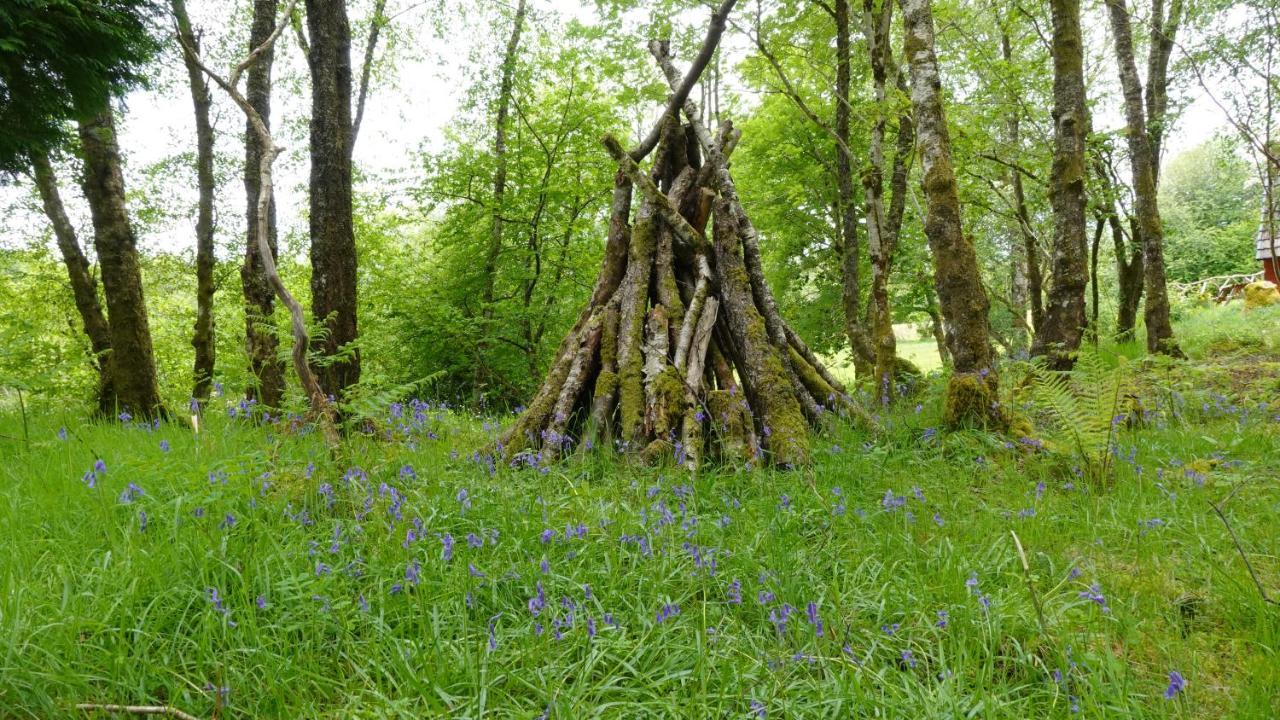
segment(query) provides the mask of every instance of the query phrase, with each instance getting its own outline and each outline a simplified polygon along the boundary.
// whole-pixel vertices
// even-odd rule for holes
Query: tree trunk
[[[974,425],[1002,428],[1006,422],[998,401],[998,385],[994,353],[990,342],[989,301],[982,284],[973,241],[963,234],[957,185],[951,159],[950,141],[943,104],[941,80],[934,48],[934,27],[930,0],[899,0],[904,14],[905,48],[911,71],[911,98],[923,167],[926,208],[924,227],[934,259],[934,271],[948,350],[955,368],[947,388],[944,422],[950,426]]]
[[[1073,354],[1078,351],[1087,322],[1084,292],[1088,279],[1088,261],[1086,241],[1085,148],[1090,125],[1085,100],[1084,64],[1079,0],[1051,0],[1053,29],[1054,103],[1055,142],[1050,181],[1050,199],[1054,214],[1054,236],[1052,256],[1052,282],[1045,322],[1037,327],[1031,354],[1047,356],[1050,366],[1056,369],[1069,369],[1074,363]]]
[[[353,344],[357,339],[357,262],[352,213],[352,74],[350,52],[350,32],[345,3],[328,0],[306,0],[307,20],[311,46],[308,56],[312,85],[312,110],[310,128],[310,213],[312,310],[314,322],[323,323],[326,332],[317,344],[322,357],[317,372],[322,390],[337,401],[342,399],[346,390],[360,380],[360,352]]]
[[[1014,206],[1019,234],[1022,240],[1021,261],[1025,270],[1026,294],[1030,307],[1032,333],[1038,331],[1044,321],[1043,288],[1043,277],[1040,261],[1039,243],[1031,225],[1022,174],[1015,154],[1015,161],[1008,169],[1010,182],[1014,198]],[[1017,102],[1011,100],[1009,115],[1006,122],[1010,143],[1016,154],[1021,152],[1021,110]],[[1007,32],[1001,32],[1002,57],[1011,67],[1013,63],[1012,46]],[[1020,324],[1025,324],[1025,317]]]
[[[192,398],[201,404],[208,399],[215,369],[215,334],[213,309],[214,291],[214,230],[213,209],[215,186],[213,163],[214,159],[214,136],[210,117],[211,99],[208,86],[196,60],[199,50],[199,41],[192,28],[185,6],[185,0],[171,0],[189,82],[195,117],[197,147],[196,170],[199,195],[196,228],[197,316],[193,330],[192,344],[195,351]]]
[[[1146,323],[1148,351],[1182,358],[1182,353],[1174,340],[1170,317],[1163,252],[1163,230],[1159,210],[1155,148],[1148,133],[1143,100],[1143,90],[1136,69],[1129,13],[1124,0],[1106,0],[1111,21],[1127,120],[1127,134],[1134,186],[1136,219],[1143,256],[1146,299],[1144,317]]]
[[[282,404],[285,388],[285,366],[278,356],[279,341],[275,332],[274,313],[274,294],[265,272],[259,250],[259,224],[260,170],[263,146],[251,120],[246,119],[244,176],[247,227],[245,253],[240,272],[244,299],[246,348],[253,380],[245,395],[272,409]],[[274,55],[274,44],[266,47],[255,64],[247,70],[246,99],[268,129],[270,125],[271,103],[271,78]],[[249,49],[262,47],[273,31],[278,0],[254,0]],[[274,201],[266,205],[265,242],[273,261],[277,254],[275,211]]]
[[[120,409],[140,418],[149,419],[167,415],[159,393],[136,239],[126,208],[124,181],[111,107],[106,107],[95,116],[79,122],[79,133],[85,163],[84,190],[91,211],[95,232],[95,246],[99,260],[108,313],[111,343],[110,362],[111,372]]]
[[[885,211],[883,178],[884,156],[883,146],[889,108],[887,89],[889,85],[899,86],[902,79],[894,65],[890,36],[893,4],[887,2],[877,6],[874,0],[864,0],[863,19],[874,84],[877,112],[870,139],[867,171],[863,174],[866,202],[866,219],[872,272],[871,299],[872,318],[871,330],[875,356],[874,386],[877,399],[884,405],[891,401],[899,364],[893,327],[888,283],[905,205],[905,195],[908,172],[907,160],[915,143],[911,116],[905,113],[899,114],[897,141],[891,183],[892,196],[887,216]]]
[[[503,218],[507,171],[507,127],[514,86],[514,77],[517,64],[520,38],[527,9],[525,0],[519,0],[513,20],[512,30],[503,56],[499,92],[496,100],[495,113],[493,196],[492,200],[490,238],[482,269],[481,322],[477,343],[475,377],[473,392],[475,401],[480,400],[488,383],[487,337],[495,329],[491,327],[494,311],[497,265],[503,246],[504,225]]]
[[[35,182],[40,193],[44,211],[51,223],[57,244],[67,270],[75,304],[82,321],[84,331],[90,342],[94,364],[99,376],[96,394],[97,412],[104,417],[112,417],[117,403],[110,363],[111,338],[110,329],[97,295],[97,285],[64,207],[60,194],[56,177],[47,153],[38,152],[31,155]]]
[[[1126,244],[1122,226],[1118,217],[1113,212],[1108,218],[1115,249],[1117,268],[1118,293],[1117,339],[1122,342],[1128,342],[1134,338],[1138,312],[1141,306],[1144,287],[1144,255],[1142,245],[1137,239],[1136,222],[1129,223],[1135,229],[1132,247],[1126,253]]]
[[[851,49],[849,0],[834,0],[834,17],[836,29],[836,73],[834,130],[837,153],[836,164],[838,208],[841,256],[842,302],[845,319],[845,330],[849,340],[856,374],[859,379],[870,375],[875,363],[875,352],[862,319],[861,298],[861,255],[857,232],[857,206],[854,195],[853,161],[850,149],[850,111]]]

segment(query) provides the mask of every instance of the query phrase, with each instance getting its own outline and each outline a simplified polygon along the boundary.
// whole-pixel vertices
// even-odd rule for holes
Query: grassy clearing
[[[387,415],[384,438],[355,438],[339,461],[328,459],[315,437],[211,412],[202,431],[81,424],[46,411],[32,418],[28,450],[15,414],[0,419],[0,540],[0,718],[69,717],[76,701],[170,703],[202,717],[911,717],[1274,717],[1280,714],[1280,609],[1264,604],[1210,505],[1240,486],[1226,511],[1266,586],[1280,596],[1274,517],[1280,512],[1280,407],[1265,407],[1275,377],[1233,375],[1201,351],[1215,336],[1186,343],[1200,359],[1179,369],[1150,369],[1142,379],[1153,410],[1145,426],[1119,425],[1115,479],[1105,487],[1080,480],[1072,456],[974,433],[934,434],[936,389],[886,414],[887,433],[872,439],[833,422],[811,471],[787,473],[727,468],[695,477],[672,468],[636,468],[589,455],[552,468],[494,469],[480,453],[492,431],[483,421],[420,405]],[[1010,531],[1026,549],[1034,593],[1029,590]],[[1183,692],[1165,699],[1173,670],[1187,680]]]

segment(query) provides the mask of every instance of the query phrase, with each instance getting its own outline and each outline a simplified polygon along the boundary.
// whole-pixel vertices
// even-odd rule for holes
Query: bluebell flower
[[[1165,699],[1172,699],[1181,693],[1185,688],[1186,682],[1182,675],[1176,670],[1171,670],[1168,675],[1169,683],[1164,693]]]
[[[68,434],[67,430],[65,426],[59,428],[57,435],[58,439],[63,441],[67,440]]]
[[[227,529],[231,528],[235,526],[237,522],[235,517],[231,514],[227,513],[222,521],[219,526],[222,529]]]
[[[130,482],[122,492],[118,499],[121,504],[129,504],[145,494],[143,490],[139,486],[134,483]]]
[[[148,516],[145,510],[139,509],[139,515],[140,531],[145,531],[147,527],[148,521]]]
[[[413,559],[407,564],[404,575],[406,580],[410,585],[417,586],[420,582],[420,564],[417,559]]]
[[[100,458],[95,460],[93,468],[94,472],[99,475],[105,474],[107,471],[107,467],[104,460]]]
[[[259,610],[263,610],[268,607],[267,598],[263,595],[258,595],[255,600],[255,604]]]
[[[949,615],[947,610],[943,609],[936,612],[938,620],[936,621],[935,626],[941,629],[947,628],[949,621]]]
[[[442,559],[446,562],[451,562],[453,555],[454,540],[451,534],[447,533],[441,536],[442,550]]]
[[[167,453],[170,451],[170,443],[166,440],[160,440],[159,447],[162,452]]]
[[[730,604],[741,604],[742,602],[741,582],[736,577],[729,586],[727,594]]]
[[[368,602],[364,595],[360,594],[357,599],[357,603],[359,608],[362,612],[367,613],[371,610]]]

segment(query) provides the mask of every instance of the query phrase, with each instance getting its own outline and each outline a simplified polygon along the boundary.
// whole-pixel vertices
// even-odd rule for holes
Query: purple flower
[[[417,586],[420,582],[420,564],[417,559],[413,559],[406,567],[405,572],[405,579],[410,585]]]
[[[268,605],[267,601],[264,595],[258,595],[255,601],[256,606],[260,610],[265,610]]]
[[[142,488],[134,483],[130,482],[122,492],[118,499],[121,504],[129,504],[145,494]]]
[[[552,540],[556,536],[556,531],[550,528],[546,528],[541,532],[540,539],[542,544],[546,544]]]
[[[735,578],[729,586],[727,593],[728,597],[730,603],[737,605],[742,603],[741,581]]]
[[[901,658],[903,662],[911,668],[916,668],[916,661],[914,660],[912,652],[909,650],[903,650],[901,653]]]
[[[885,494],[881,502],[883,508],[886,512],[890,512],[906,504],[906,497],[895,495],[892,490],[886,490]]]
[[[148,521],[148,516],[145,510],[139,510],[139,515],[140,531],[145,531],[147,527]]]
[[[816,602],[809,602],[806,607],[806,611],[809,622],[815,627],[815,633],[817,637],[823,637],[824,633],[823,623],[818,613],[818,607]]]
[[[657,624],[662,624],[667,620],[680,614],[680,608],[677,604],[664,604],[660,611],[657,613],[656,620]]]
[[[364,595],[360,594],[357,599],[358,606],[362,612],[367,613],[371,610],[368,602]]]
[[[1094,582],[1088,591],[1080,591],[1079,597],[1087,599],[1096,603],[1102,608],[1103,612],[1110,612],[1105,597],[1101,591],[1100,584]]]
[[[441,536],[442,550],[442,559],[446,562],[451,562],[453,555],[454,540],[451,534],[447,533]]]
[[[60,440],[65,441],[68,436],[67,430],[65,425],[58,430],[57,436]]]
[[[1182,692],[1185,688],[1186,683],[1184,678],[1176,669],[1168,673],[1169,684],[1164,693],[1165,699],[1172,699]]]
[[[228,529],[234,527],[236,524],[236,518],[231,514],[229,513],[225,515],[224,520],[220,523],[219,527],[222,529]]]
[[[883,633],[887,636],[893,636],[897,632],[900,627],[900,623],[894,623],[890,624],[886,624],[882,625],[881,629]]]
[[[456,498],[461,507],[464,511],[471,508],[471,500],[468,491],[464,488],[458,491]]]
[[[750,705],[750,713],[753,718],[758,718],[762,719],[766,717],[767,713],[765,705],[761,702],[757,700],[753,700]]]
[[[159,447],[162,452],[167,453],[170,451],[170,443],[166,440],[160,440]]]
[[[938,619],[935,624],[939,629],[944,629],[948,626],[949,618],[948,610],[938,610],[936,614]]]

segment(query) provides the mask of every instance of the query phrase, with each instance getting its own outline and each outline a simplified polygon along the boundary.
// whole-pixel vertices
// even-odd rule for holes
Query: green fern
[[[1034,404],[1044,414],[1054,435],[1050,439],[1057,445],[1070,447],[1080,460],[1084,471],[1092,480],[1107,480],[1111,475],[1117,419],[1121,414],[1121,403],[1129,394],[1131,378],[1126,358],[1117,356],[1115,366],[1110,365],[1096,352],[1083,351],[1077,356],[1074,368],[1069,371],[1052,371],[1041,358],[1033,362],[1031,375]]]

